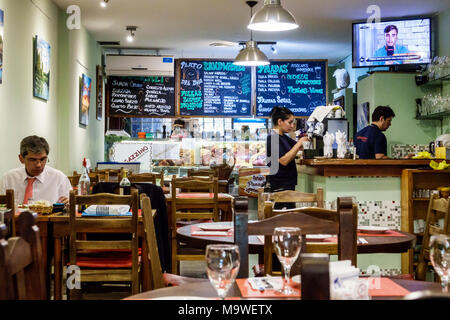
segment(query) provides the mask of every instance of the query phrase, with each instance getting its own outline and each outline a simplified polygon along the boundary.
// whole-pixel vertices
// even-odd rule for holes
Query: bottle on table
[[[122,180],[121,180],[119,185],[120,195],[130,195],[131,193],[130,188],[131,190],[131,184],[128,178],[127,177],[127,170],[123,170],[123,175]]]
[[[79,179],[78,186],[78,195],[88,195],[90,190],[90,180],[87,167],[87,162],[85,157],[83,160],[82,166],[83,165],[82,173]]]

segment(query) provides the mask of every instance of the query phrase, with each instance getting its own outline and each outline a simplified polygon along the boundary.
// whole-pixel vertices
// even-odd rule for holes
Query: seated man
[[[7,189],[13,189],[15,199],[17,199],[16,204],[26,204],[31,200],[46,200],[52,203],[63,203],[67,206],[69,193],[72,188],[69,180],[66,175],[56,169],[46,166],[49,152],[49,146],[47,142],[44,138],[36,136],[30,136],[23,139],[20,146],[19,160],[25,166],[8,171],[4,176],[0,178],[0,194],[5,194]]]

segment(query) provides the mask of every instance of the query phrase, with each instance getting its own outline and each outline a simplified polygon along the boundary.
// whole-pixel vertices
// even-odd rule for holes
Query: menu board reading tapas
[[[270,61],[269,65],[256,67],[256,116],[270,116],[271,109],[275,106],[283,106],[288,108],[293,112],[295,116],[309,116],[317,106],[322,106],[326,105],[327,97],[327,60],[318,60],[316,61]]]
[[[230,61],[215,61],[207,60],[203,61],[195,60],[179,60],[180,83],[179,108],[181,116],[247,116],[251,115],[251,67],[237,66]]]
[[[110,76],[108,79],[108,97],[107,102],[109,110],[109,116],[131,117],[162,116],[175,116],[175,82],[174,77],[120,77]]]

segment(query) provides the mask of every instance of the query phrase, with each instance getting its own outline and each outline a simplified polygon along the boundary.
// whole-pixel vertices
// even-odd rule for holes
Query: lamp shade
[[[266,65],[271,64],[266,56],[257,46],[256,42],[252,40],[246,41],[246,47],[239,52],[234,61],[233,64],[237,65],[246,66],[255,66]]]
[[[249,29],[259,31],[282,31],[291,30],[299,27],[295,19],[292,14],[281,6],[280,0],[265,0],[264,6],[253,15],[248,26]]]

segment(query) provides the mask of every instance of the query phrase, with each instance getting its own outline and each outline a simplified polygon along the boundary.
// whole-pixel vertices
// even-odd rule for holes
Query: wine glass
[[[284,269],[283,287],[280,292],[287,295],[295,293],[289,286],[290,272],[292,266],[297,259],[300,252],[302,239],[301,236],[301,229],[296,227],[278,227],[274,229],[273,242],[276,254],[278,258]]]
[[[224,299],[229,289],[234,282],[238,272],[240,264],[240,260],[239,249],[237,245],[219,244],[214,245],[208,245],[206,248],[206,255],[205,255],[207,267],[207,272],[209,280],[216,290],[220,298]]]
[[[449,274],[450,264],[450,236],[443,234],[435,235],[430,237],[430,259],[433,266],[435,270],[441,279],[442,292],[447,293],[448,291]]]

